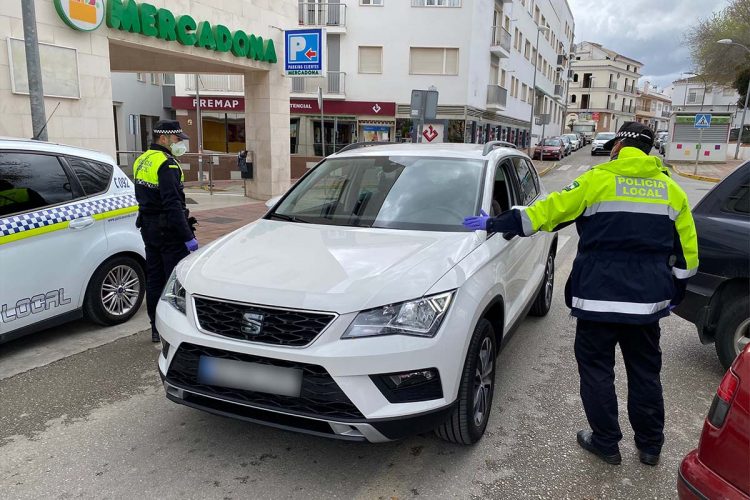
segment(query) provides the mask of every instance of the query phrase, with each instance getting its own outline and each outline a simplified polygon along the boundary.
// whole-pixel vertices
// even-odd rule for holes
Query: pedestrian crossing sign
[[[706,128],[710,128],[712,115],[710,114],[702,113],[695,115],[694,127],[701,129]]]

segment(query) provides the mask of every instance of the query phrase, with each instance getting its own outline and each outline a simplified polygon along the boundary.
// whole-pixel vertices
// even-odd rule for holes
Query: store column
[[[254,152],[254,178],[247,183],[246,196],[264,200],[283,194],[290,187],[290,150],[289,129],[290,125],[289,100],[289,82],[278,71],[253,71],[245,74],[245,103],[246,137],[248,149]]]

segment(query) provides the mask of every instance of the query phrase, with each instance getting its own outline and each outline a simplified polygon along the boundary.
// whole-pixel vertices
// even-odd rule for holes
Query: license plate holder
[[[202,384],[293,397],[299,397],[301,391],[303,371],[299,369],[206,356],[200,356],[198,367],[198,381]]]

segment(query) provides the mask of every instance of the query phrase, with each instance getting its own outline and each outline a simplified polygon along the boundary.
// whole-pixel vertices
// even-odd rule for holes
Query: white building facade
[[[410,117],[411,90],[435,87],[439,93],[437,116],[421,129],[422,142],[484,142],[492,140],[506,140],[523,147],[545,135],[559,135],[563,124],[569,53],[574,35],[574,20],[567,0],[343,0],[339,2],[298,1],[300,27],[325,27],[327,34],[327,75],[323,78],[290,78],[290,148],[292,156],[292,177],[304,173],[304,169],[324,153],[330,154],[353,142],[375,140],[400,142],[415,140],[420,131]],[[206,99],[239,95],[242,84],[223,77],[202,75],[200,93]],[[195,95],[194,76],[176,78],[177,114],[181,114],[179,97]],[[530,134],[531,104],[534,93],[534,62],[537,62],[535,115],[541,116]],[[231,115],[238,110],[205,106],[205,112]],[[323,122],[316,97],[318,86],[324,90]],[[537,31],[539,26],[549,28],[540,32],[537,49]]]
[[[636,120],[636,111],[638,80],[642,63],[606,48],[599,44],[590,42],[583,42],[576,45],[571,63],[572,77],[569,94],[567,124],[572,124],[578,130],[587,130],[591,132],[617,131],[624,122]]]
[[[717,85],[703,80],[699,77],[690,77],[673,82],[672,106],[676,111],[685,112],[709,112],[732,113],[732,128],[738,128],[742,117],[742,108],[738,109],[737,102],[741,98],[733,87]],[[745,124],[750,124],[750,113],[747,113]]]

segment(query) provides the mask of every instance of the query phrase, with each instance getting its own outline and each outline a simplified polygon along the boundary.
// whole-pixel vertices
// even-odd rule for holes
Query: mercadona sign
[[[277,57],[273,41],[238,30],[232,32],[226,26],[219,24],[213,26],[207,21],[197,21],[189,15],[175,16],[171,11],[145,3],[138,4],[133,0],[107,0],[105,5],[104,0],[54,0],[57,12],[64,22],[74,29],[82,31],[90,31],[97,28],[101,22],[106,8],[106,24],[110,28],[157,38],[169,42],[173,41],[186,46],[193,46],[224,53],[230,52],[235,56],[270,63],[277,63]]]

